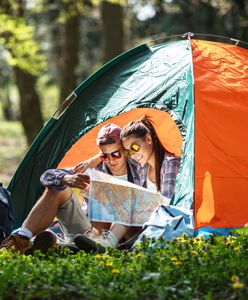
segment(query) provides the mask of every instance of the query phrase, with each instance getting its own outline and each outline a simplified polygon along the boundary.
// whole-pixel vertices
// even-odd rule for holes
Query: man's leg
[[[57,217],[65,238],[65,242],[68,243],[72,242],[74,238],[77,234],[83,234],[91,229],[91,230],[96,231],[96,234],[98,234],[98,231],[92,227],[91,223],[86,215],[82,209],[81,206],[78,201],[76,196],[73,192],[68,201],[67,201],[61,205],[59,207],[57,211]]]
[[[69,187],[62,191],[55,191],[51,189],[46,189],[41,197],[34,206],[30,212],[26,219],[23,223],[21,228],[19,228],[12,233],[8,238],[1,243],[0,249],[12,249],[19,252],[24,253],[27,248],[29,243],[29,239],[36,235],[40,232],[46,229],[51,224],[55,217],[57,213],[58,208],[62,205],[71,197],[72,191]]]
[[[41,231],[34,239],[32,247],[28,252],[32,253],[36,250],[40,250],[42,253],[46,253],[49,248],[53,248],[59,252],[60,247],[65,245],[70,248],[73,252],[77,252],[79,249],[74,245],[76,244],[71,244],[76,234],[80,233],[82,234],[88,231],[92,230],[92,226],[86,214],[84,213],[75,193],[71,192],[66,196],[60,197],[57,202],[58,206],[55,210],[57,217],[64,235],[64,241],[58,241],[56,235],[50,231]],[[32,228],[34,228],[34,225],[32,221]],[[64,200],[69,196],[68,200]],[[38,212],[41,210],[39,208]],[[52,217],[52,215],[49,216]]]
[[[25,220],[22,225],[22,227],[27,229],[31,232],[33,236],[37,235],[40,232],[48,228],[51,223],[52,223],[54,219],[57,214],[58,208],[66,202],[70,198],[72,194],[72,190],[69,188],[64,189],[66,190],[60,191],[55,191],[51,189],[46,189],[41,197],[34,206]]]

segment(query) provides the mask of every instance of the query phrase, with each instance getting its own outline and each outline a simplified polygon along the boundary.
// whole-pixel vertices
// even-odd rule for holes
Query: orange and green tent
[[[246,138],[248,127],[248,44],[234,39],[200,35],[187,34],[153,41],[134,48],[113,59],[80,84],[63,103],[45,125],[31,146],[14,175],[8,188],[12,194],[16,226],[20,226],[44,189],[39,180],[41,174],[49,168],[69,167],[96,154],[97,150],[95,140],[97,131],[103,124],[111,122],[122,126],[128,122],[146,115],[152,120],[165,147],[182,158],[176,185],[176,192],[170,204],[194,209],[194,220],[196,229],[208,226],[215,228],[230,228],[244,226],[248,221],[248,155]]]

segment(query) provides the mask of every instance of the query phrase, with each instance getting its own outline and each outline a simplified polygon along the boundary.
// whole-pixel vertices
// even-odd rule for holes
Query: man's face
[[[126,174],[127,172],[126,162],[126,158],[123,151],[123,147],[120,141],[119,143],[103,145],[99,145],[100,150],[103,155],[102,156],[104,162],[107,166],[113,175],[117,175],[117,176]]]

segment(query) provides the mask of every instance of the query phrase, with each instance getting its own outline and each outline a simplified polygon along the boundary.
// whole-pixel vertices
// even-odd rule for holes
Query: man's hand
[[[99,158],[99,154],[97,154],[97,155],[87,160],[81,162],[74,167],[73,171],[75,174],[78,173],[82,173],[86,171],[86,169],[91,168],[95,168],[101,161],[100,156]]]
[[[66,175],[62,178],[61,183],[68,186],[69,187],[74,188],[78,188],[83,190],[86,189],[90,182],[90,179],[88,175],[85,175],[81,173],[76,173],[78,174],[70,175]]]

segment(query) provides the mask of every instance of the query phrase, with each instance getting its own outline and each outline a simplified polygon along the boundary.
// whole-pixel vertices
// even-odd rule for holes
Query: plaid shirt
[[[50,169],[46,171],[41,175],[40,180],[41,184],[52,189],[57,190],[64,190],[66,187],[66,185],[62,185],[61,182],[62,178],[67,174],[71,175],[73,174],[73,170],[72,168],[68,168],[66,169]],[[138,163],[133,160],[127,157],[127,161],[128,169],[130,173],[132,180],[129,180],[138,185],[140,185],[140,179],[138,171]],[[110,174],[110,173],[104,162],[99,164],[96,168],[98,170],[104,173]],[[128,173],[128,178],[130,178],[129,174]]]
[[[180,163],[180,157],[175,156],[168,153],[165,153],[164,159],[161,168],[160,174],[161,178],[160,177],[161,182],[160,187],[160,193],[164,196],[170,198],[172,197],[175,191],[176,177],[179,169]],[[147,164],[143,167],[139,166],[138,168],[138,172],[140,177],[140,185],[146,188],[147,188],[147,177],[148,169],[149,165]]]

